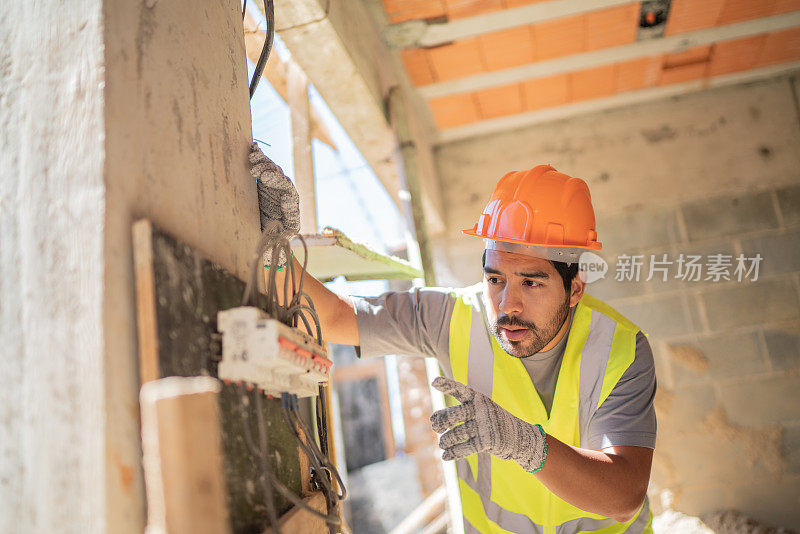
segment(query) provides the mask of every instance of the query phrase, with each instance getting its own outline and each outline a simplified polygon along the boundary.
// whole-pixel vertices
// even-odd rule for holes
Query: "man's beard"
[[[536,326],[533,322],[525,321],[516,316],[500,315],[497,320],[491,326],[492,332],[503,350],[510,355],[519,358],[526,358],[537,353],[553,340],[563,325],[570,311],[568,297],[557,309],[551,320],[541,327]],[[501,329],[510,326],[516,326],[528,329],[531,335],[520,341],[513,341],[506,339],[502,336]]]

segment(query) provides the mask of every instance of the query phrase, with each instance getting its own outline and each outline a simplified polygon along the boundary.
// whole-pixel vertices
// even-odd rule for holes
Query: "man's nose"
[[[499,307],[500,311],[507,315],[520,315],[522,312],[522,302],[517,292],[506,287],[503,291]]]

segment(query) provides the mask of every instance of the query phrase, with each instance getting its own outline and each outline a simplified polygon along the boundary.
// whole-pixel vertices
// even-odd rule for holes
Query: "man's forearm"
[[[642,447],[621,447],[608,449],[604,452],[578,448],[567,445],[547,434],[548,451],[544,467],[536,476],[551,491],[562,499],[583,510],[609,517],[621,522],[626,522],[632,518],[639,509],[644,499],[647,489],[653,450]]]
[[[311,275],[306,273],[303,290],[311,297],[320,322],[323,337],[325,341],[342,344],[355,345],[359,344],[358,332],[354,309],[350,301],[331,291]],[[279,301],[283,301],[283,290],[285,278],[288,268],[276,273],[276,284],[278,288],[278,295]],[[296,258],[293,259],[296,281],[299,281],[299,276],[303,268]],[[265,278],[268,282],[269,271],[265,269]],[[306,313],[307,319],[311,320],[310,315]]]

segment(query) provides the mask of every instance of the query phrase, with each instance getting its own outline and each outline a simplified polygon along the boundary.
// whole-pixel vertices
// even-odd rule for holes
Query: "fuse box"
[[[217,312],[218,328],[222,335],[222,360],[218,369],[219,378],[226,382],[243,383],[262,389],[268,394],[275,395],[285,392],[304,397],[317,395],[319,385],[329,382],[331,362],[328,358],[326,348],[319,345],[316,339],[299,330],[288,326],[270,317],[260,308],[244,306]]]

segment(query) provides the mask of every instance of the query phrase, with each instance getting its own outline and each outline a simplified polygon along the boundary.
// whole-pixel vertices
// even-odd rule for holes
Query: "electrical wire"
[[[240,403],[240,415],[242,420],[243,432],[245,443],[252,456],[258,459],[261,467],[262,475],[259,479],[267,502],[267,508],[269,520],[275,534],[281,534],[274,502],[274,489],[288,501],[330,524],[341,525],[341,520],[338,516],[325,514],[311,507],[278,479],[272,471],[269,459],[269,444],[268,437],[263,420],[263,394],[257,391],[255,395],[255,409],[257,413],[259,445],[255,443],[250,426],[250,419],[246,410],[244,402]],[[300,443],[308,457],[316,462],[316,457],[301,439]],[[250,400],[250,397],[242,384],[241,391],[244,399]],[[288,425],[293,429],[292,434],[297,438],[295,428],[289,420]]]
[[[308,250],[306,242],[299,234],[286,230],[280,221],[269,221],[265,226],[255,248],[250,267],[250,271],[242,298],[242,305],[257,305],[256,300],[263,256],[268,252],[273,260],[269,265],[265,283],[265,311],[277,320],[296,329],[301,322],[308,334],[316,339],[319,344],[323,345],[320,321],[311,296],[303,290],[308,260]],[[325,495],[329,510],[336,510],[340,501],[346,497],[346,490],[340,475],[326,454],[319,449],[308,427],[300,415],[296,395],[282,393],[282,409],[285,420],[298,444],[309,459],[312,469],[312,479]],[[275,532],[279,534],[277,519],[274,513],[274,490],[289,501],[331,525],[341,525],[341,518],[335,514],[324,514],[312,508],[282,483],[271,471],[269,461],[269,444],[264,423],[262,419],[263,393],[256,391],[256,408],[258,413],[259,443],[255,443],[246,411],[242,402],[241,413],[245,442],[252,455],[259,458],[263,475],[260,479],[265,497],[268,501],[269,518]],[[296,272],[291,242],[295,238],[299,238],[304,252],[300,273]],[[277,275],[278,261],[281,257],[286,259],[283,287],[279,287]],[[332,481],[334,476],[341,491],[335,491]],[[308,440],[303,440],[298,433],[299,426],[305,434]],[[242,393],[249,399],[245,389]]]
[[[269,56],[272,49],[275,31],[274,12],[273,0],[264,0],[264,14],[267,26],[265,41],[254,71],[253,76],[249,85],[249,91],[250,99],[252,99],[267,62]]]
[[[323,346],[323,337],[319,317],[310,295],[303,290],[308,260],[308,249],[304,238],[299,234],[285,230],[280,221],[269,221],[265,227],[255,249],[250,267],[250,272],[242,298],[242,306],[256,306],[256,295],[258,291],[262,259],[267,251],[274,260],[269,264],[265,290],[266,296],[266,312],[277,320],[296,329],[301,322],[309,335],[316,338],[318,345]],[[299,275],[296,271],[290,242],[297,237],[304,248],[304,256]],[[280,257],[286,258],[286,271],[283,282],[282,301],[279,297],[279,290],[277,281],[278,261]]]

